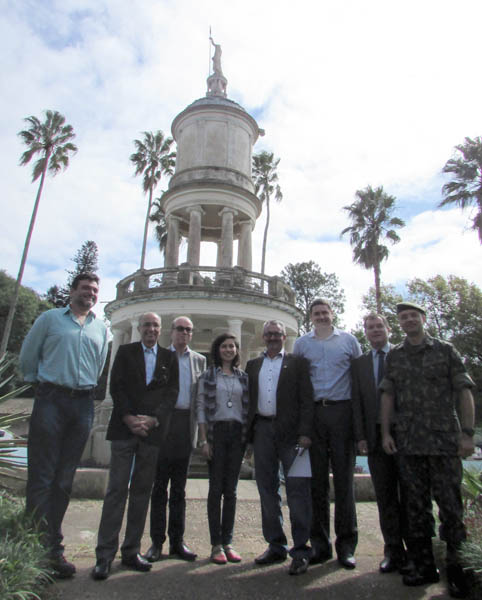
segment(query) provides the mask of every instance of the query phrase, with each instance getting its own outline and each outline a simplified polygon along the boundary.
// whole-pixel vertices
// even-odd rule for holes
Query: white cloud
[[[267,131],[254,150],[268,149],[281,158],[279,173],[284,196],[282,204],[273,206],[266,273],[276,274],[289,262],[315,259],[325,271],[336,272],[347,294],[347,325],[356,323],[359,300],[372,281],[372,274],[351,263],[351,248],[338,234],[347,224],[342,207],[353,202],[355,190],[378,184],[399,198],[400,211],[408,216],[401,243],[393,248],[381,274],[386,283],[399,283],[416,276],[456,273],[482,286],[477,235],[464,229],[468,215],[455,210],[433,211],[425,204],[440,201],[441,168],[464,137],[482,134],[479,33],[482,5],[476,0],[455,5],[445,0],[408,1],[397,5],[382,0],[310,1],[301,3],[248,0],[241,5],[217,0],[208,2],[153,0],[134,3],[124,0],[43,2],[9,3],[0,16],[4,90],[0,99],[0,175],[2,183],[2,265],[10,274],[16,274],[37,185],[29,183],[31,169],[17,167],[23,148],[16,134],[23,126],[22,118],[50,108],[59,110],[75,128],[79,150],[66,173],[47,179],[23,281],[43,293],[52,283],[64,283],[62,274],[85,239],[94,239],[99,245],[103,301],[114,298],[116,281],[137,269],[147,200],[129,162],[134,140],[144,130],[160,129],[169,134],[172,119],[190,103],[205,94],[209,58],[208,29],[223,49],[223,69],[229,79],[228,95],[252,112],[261,110],[259,125]],[[264,216],[257,223],[254,242],[254,269],[259,269]],[[153,268],[162,264],[153,237],[149,239],[147,266]],[[212,260],[212,249],[205,249],[203,259]]]

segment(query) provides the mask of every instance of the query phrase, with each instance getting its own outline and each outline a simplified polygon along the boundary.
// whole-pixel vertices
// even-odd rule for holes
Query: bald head
[[[141,315],[138,322],[138,330],[141,336],[141,341],[146,347],[151,348],[157,343],[161,329],[161,319],[156,313],[148,312]]]

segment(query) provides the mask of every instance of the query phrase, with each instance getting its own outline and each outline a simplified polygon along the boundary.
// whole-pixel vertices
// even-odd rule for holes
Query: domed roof
[[[235,102],[227,98],[220,96],[206,96],[201,98],[194,101],[194,102],[187,106],[185,110],[187,110],[191,108],[211,105],[222,106],[233,108],[247,112],[242,106]]]

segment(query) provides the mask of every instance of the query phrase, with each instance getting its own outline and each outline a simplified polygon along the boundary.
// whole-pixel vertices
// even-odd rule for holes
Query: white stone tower
[[[226,97],[227,80],[221,72],[220,45],[216,45],[213,61],[214,71],[208,78],[207,96],[195,101],[176,116],[172,124],[172,135],[177,144],[176,171],[160,201],[169,228],[164,268],[139,270],[118,282],[116,299],[106,305],[105,311],[112,323],[113,341],[111,363],[120,344],[138,340],[137,323],[139,315],[147,311],[157,312],[162,320],[161,345],[168,346],[171,322],[178,315],[188,315],[194,323],[193,349],[208,354],[212,340],[220,333],[229,329],[240,340],[242,364],[263,350],[262,327],[265,320],[278,319],[285,323],[288,337],[286,347],[290,350],[298,332],[297,320],[299,313],[294,304],[294,292],[278,277],[270,277],[252,271],[251,235],[261,211],[261,203],[255,195],[251,175],[252,149],[262,131],[254,120],[240,105]],[[108,396],[101,406],[91,440],[85,454],[98,464],[109,464],[109,448],[105,441],[105,430],[111,410],[111,401]],[[200,265],[201,246],[204,242],[217,244],[216,265]],[[179,265],[179,247],[182,236],[188,239],[187,262]],[[234,245],[237,240],[237,255],[234,259]]]

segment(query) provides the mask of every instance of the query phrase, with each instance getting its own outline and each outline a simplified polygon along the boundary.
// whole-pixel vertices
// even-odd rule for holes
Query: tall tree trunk
[[[45,157],[45,165],[43,170],[31,218],[30,223],[25,242],[19,270],[12,299],[7,317],[0,347],[0,358],[4,356],[6,352],[13,322],[21,284],[32,234],[36,218],[49,160],[51,151],[48,151]]]
[[[376,261],[374,265],[375,288],[375,294],[377,313],[380,314],[382,313],[381,295],[380,282],[380,264]]]
[[[264,274],[265,272],[266,246],[267,248],[267,237],[270,219],[270,211],[269,196],[267,193],[266,200],[267,214],[266,221],[263,238],[262,255],[261,269],[261,273]]]
[[[152,184],[149,190],[149,195],[147,213],[146,215],[144,231],[142,248],[141,257],[140,269],[143,270],[144,268],[147,239],[149,219],[151,209],[152,201],[153,189]]]

